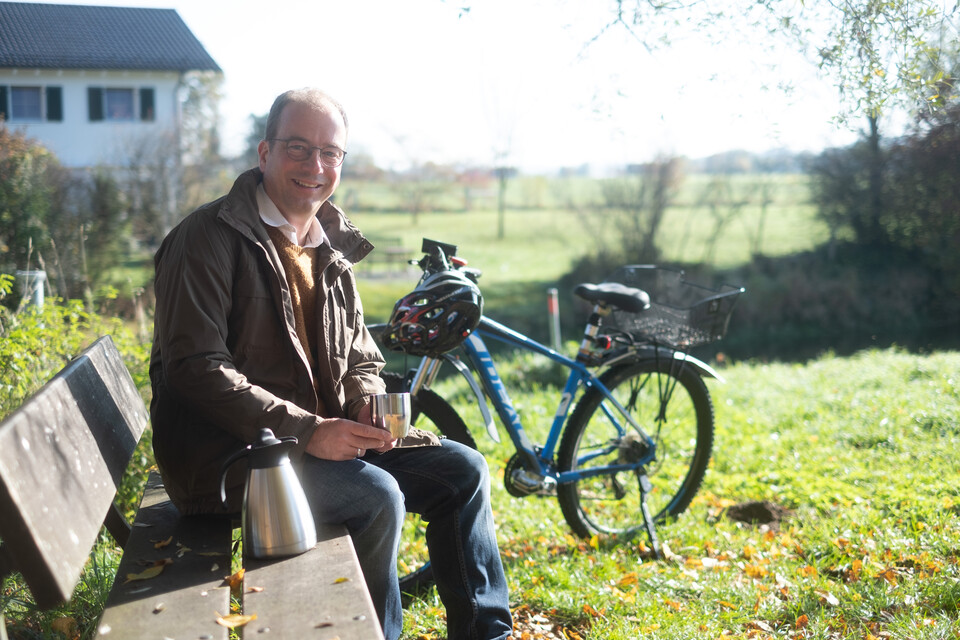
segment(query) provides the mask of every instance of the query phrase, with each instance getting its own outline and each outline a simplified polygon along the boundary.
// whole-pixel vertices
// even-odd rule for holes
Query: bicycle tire
[[[405,607],[415,597],[427,591],[434,583],[433,573],[426,550],[425,535],[425,525],[416,514],[410,514],[405,520],[398,556],[398,575],[402,597]],[[411,425],[421,429],[428,430],[475,449],[477,445],[461,417],[446,400],[431,390],[422,388],[411,400]],[[380,375],[385,381],[388,392],[401,392],[408,389],[402,375],[386,371]]]
[[[657,458],[645,468],[653,488],[647,496],[647,503],[655,523],[680,514],[688,507],[703,481],[711,453],[714,430],[713,404],[703,380],[694,369],[673,358],[639,360],[610,369],[600,377],[601,382],[613,394],[657,444]],[[639,471],[633,482],[621,483],[624,472],[610,475],[594,476],[578,481],[558,485],[558,498],[564,518],[576,534],[585,539],[599,533],[627,540],[645,530],[640,504]],[[563,432],[558,453],[558,467],[561,472],[639,459],[647,446],[629,434],[622,436],[600,408],[604,396],[597,388],[590,388],[578,402]],[[587,453],[599,456],[579,465],[578,458]],[[668,399],[662,404],[660,398],[665,395]]]

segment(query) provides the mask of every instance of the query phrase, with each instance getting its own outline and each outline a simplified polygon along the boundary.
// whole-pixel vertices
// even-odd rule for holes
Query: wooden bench
[[[38,606],[47,609],[69,601],[103,525],[124,550],[113,587],[96,630],[98,639],[227,638],[230,630],[217,619],[229,615],[231,589],[225,578],[232,575],[234,522],[227,516],[182,517],[167,497],[158,474],[152,471],[132,528],[115,505],[116,492],[149,417],[135,385],[110,337],[99,338],[0,425],[0,577],[17,570],[29,587]],[[272,561],[243,560],[242,614],[257,617],[246,624],[247,637],[371,640],[383,636],[350,539],[342,526],[318,529],[318,546],[303,555]]]
[[[409,260],[414,257],[414,252],[410,249],[403,246],[401,238],[397,237],[374,237],[371,241],[375,248],[360,264],[369,271],[377,264],[385,264],[390,271],[403,271],[407,268]]]

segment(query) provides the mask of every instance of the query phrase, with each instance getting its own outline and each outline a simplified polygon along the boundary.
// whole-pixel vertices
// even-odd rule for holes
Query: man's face
[[[313,150],[305,161],[294,161],[287,155],[285,142],[278,141],[269,142],[265,140],[260,142],[258,149],[260,169],[263,173],[263,185],[267,194],[286,218],[291,222],[295,219],[303,220],[316,214],[319,208],[334,192],[339,183],[341,167],[325,167],[320,160],[320,154]],[[303,104],[291,103],[284,108],[280,117],[277,138],[301,143],[307,146],[323,148],[335,147],[345,151],[346,141],[346,126],[339,111],[333,106],[321,111]]]

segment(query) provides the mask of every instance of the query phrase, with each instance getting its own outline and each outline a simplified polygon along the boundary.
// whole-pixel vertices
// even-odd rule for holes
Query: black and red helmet
[[[397,301],[382,338],[384,347],[416,356],[438,356],[455,348],[478,326],[482,313],[482,296],[478,287],[470,278],[455,270],[446,270],[425,277],[414,290]]]

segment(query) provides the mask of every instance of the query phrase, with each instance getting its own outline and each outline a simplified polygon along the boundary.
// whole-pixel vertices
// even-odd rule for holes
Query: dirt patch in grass
[[[731,520],[757,526],[765,525],[772,530],[779,530],[780,523],[792,515],[792,511],[769,501],[749,501],[730,506],[726,512],[726,517]]]

